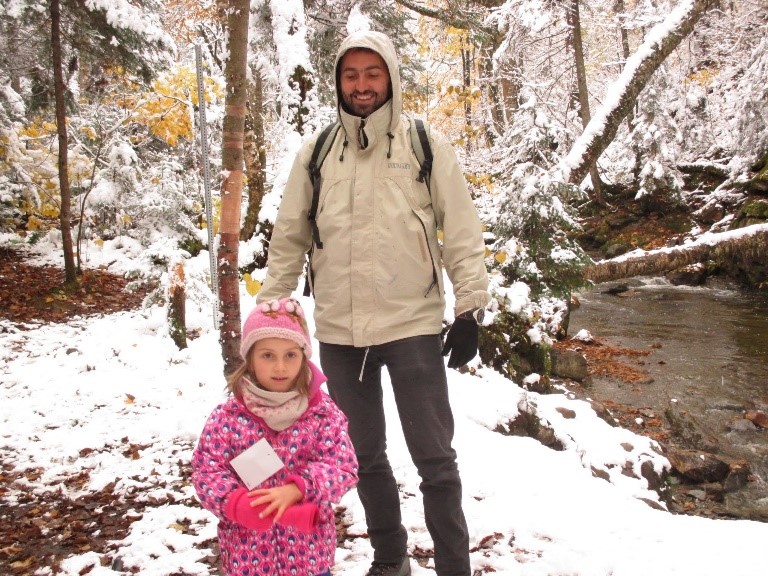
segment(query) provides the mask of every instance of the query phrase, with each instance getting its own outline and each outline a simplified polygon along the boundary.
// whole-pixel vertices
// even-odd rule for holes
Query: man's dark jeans
[[[405,440],[412,459],[420,475],[426,525],[434,542],[436,571],[439,576],[466,576],[470,574],[467,527],[462,508],[462,487],[452,444],[454,421],[449,402],[446,377],[439,334],[409,338],[370,347],[366,352],[365,348],[320,343],[321,366],[327,378],[330,395],[349,419],[349,430],[359,463],[358,493],[365,510],[368,530],[376,562],[397,562],[407,554],[407,533],[402,525],[398,488],[386,452],[386,432],[381,375],[381,367],[387,367]]]

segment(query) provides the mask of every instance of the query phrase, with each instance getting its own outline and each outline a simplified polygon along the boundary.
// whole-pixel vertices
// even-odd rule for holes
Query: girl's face
[[[248,361],[249,367],[257,383],[266,390],[274,392],[284,392],[292,390],[295,386],[297,378],[303,366],[303,351],[293,340],[272,337],[259,340],[251,348]]]

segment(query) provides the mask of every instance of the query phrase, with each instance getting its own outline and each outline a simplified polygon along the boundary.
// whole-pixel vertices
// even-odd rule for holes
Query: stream
[[[630,384],[602,378],[595,379],[591,390],[596,400],[610,400],[638,408],[647,408],[662,417],[671,405],[693,417],[700,427],[702,443],[697,448],[748,461],[754,477],[743,489],[726,495],[725,507],[739,517],[768,521],[768,429],[759,429],[743,418],[746,410],[768,411],[768,294],[747,293],[725,286],[690,287],[674,286],[660,278],[636,278],[628,281],[598,285],[577,294],[581,306],[572,310],[568,332],[571,337],[582,329],[588,330],[597,340],[621,347],[650,351],[640,368],[650,374],[647,380]],[[626,284],[627,291],[611,294],[607,289]]]

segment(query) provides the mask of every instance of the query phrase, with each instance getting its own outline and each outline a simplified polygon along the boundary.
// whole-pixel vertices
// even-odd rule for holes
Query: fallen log
[[[717,265],[729,268],[740,265],[749,267],[751,263],[768,263],[768,224],[759,224],[720,233],[706,233],[689,243],[678,246],[662,248],[650,251],[634,251],[609,260],[599,261],[585,267],[583,272],[585,279],[597,283],[633,277],[659,275],[697,263],[713,262]]]

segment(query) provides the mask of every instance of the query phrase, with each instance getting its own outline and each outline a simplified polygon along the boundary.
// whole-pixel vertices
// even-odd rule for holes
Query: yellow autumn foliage
[[[39,117],[34,117],[18,129],[17,135],[19,142],[23,144],[23,154],[17,154],[13,161],[18,165],[22,166],[30,178],[30,184],[35,193],[20,198],[17,208],[28,215],[26,230],[33,231],[45,230],[57,225],[61,204],[57,163],[57,130],[55,122]],[[92,159],[77,145],[70,149],[68,157],[69,180],[73,187],[80,186],[91,177],[93,166]]]
[[[494,189],[494,179],[491,174],[485,173],[486,172],[480,173],[468,172],[464,174],[468,183],[477,188],[480,188],[487,192],[492,192]]]
[[[147,126],[152,135],[163,140],[171,147],[178,145],[180,139],[190,140],[194,139],[193,128],[194,107],[198,105],[197,79],[195,70],[185,65],[159,76],[153,83],[151,92],[133,94],[122,99],[120,103],[123,107],[133,110],[131,121]],[[220,86],[215,80],[206,77],[203,84],[206,102],[211,102],[222,97],[223,92]]]
[[[20,136],[29,140],[34,140],[43,138],[56,136],[57,132],[56,124],[38,117],[32,119],[29,123],[22,127],[19,131]]]
[[[45,224],[36,216],[33,214],[28,218],[27,223],[27,231],[37,231],[46,228]]]
[[[219,18],[218,11],[219,7],[217,2],[194,0],[167,0],[164,4],[164,17],[165,29],[176,41],[178,45],[190,44],[198,40],[200,35],[199,28],[203,23],[208,24],[216,22]]]
[[[466,125],[465,106],[475,106],[482,98],[482,91],[474,84],[464,85],[462,58],[464,53],[471,53],[474,49],[467,31],[451,27],[444,27],[427,18],[421,18],[416,36],[419,43],[416,54],[427,59],[440,61],[443,65],[428,67],[419,75],[417,85],[427,88],[427,93],[412,94],[404,93],[404,107],[425,115],[431,124],[448,136],[455,145],[462,146],[477,139],[480,131],[474,127]],[[474,68],[471,78],[477,78],[479,71]]]
[[[250,273],[244,273],[243,277],[245,284],[246,289],[249,295],[254,296],[260,291],[261,287],[261,283],[257,280],[253,278]]]
[[[719,73],[719,70],[711,68],[703,68],[691,74],[685,79],[685,83],[690,84],[699,84],[702,88],[706,88],[712,85]]]

